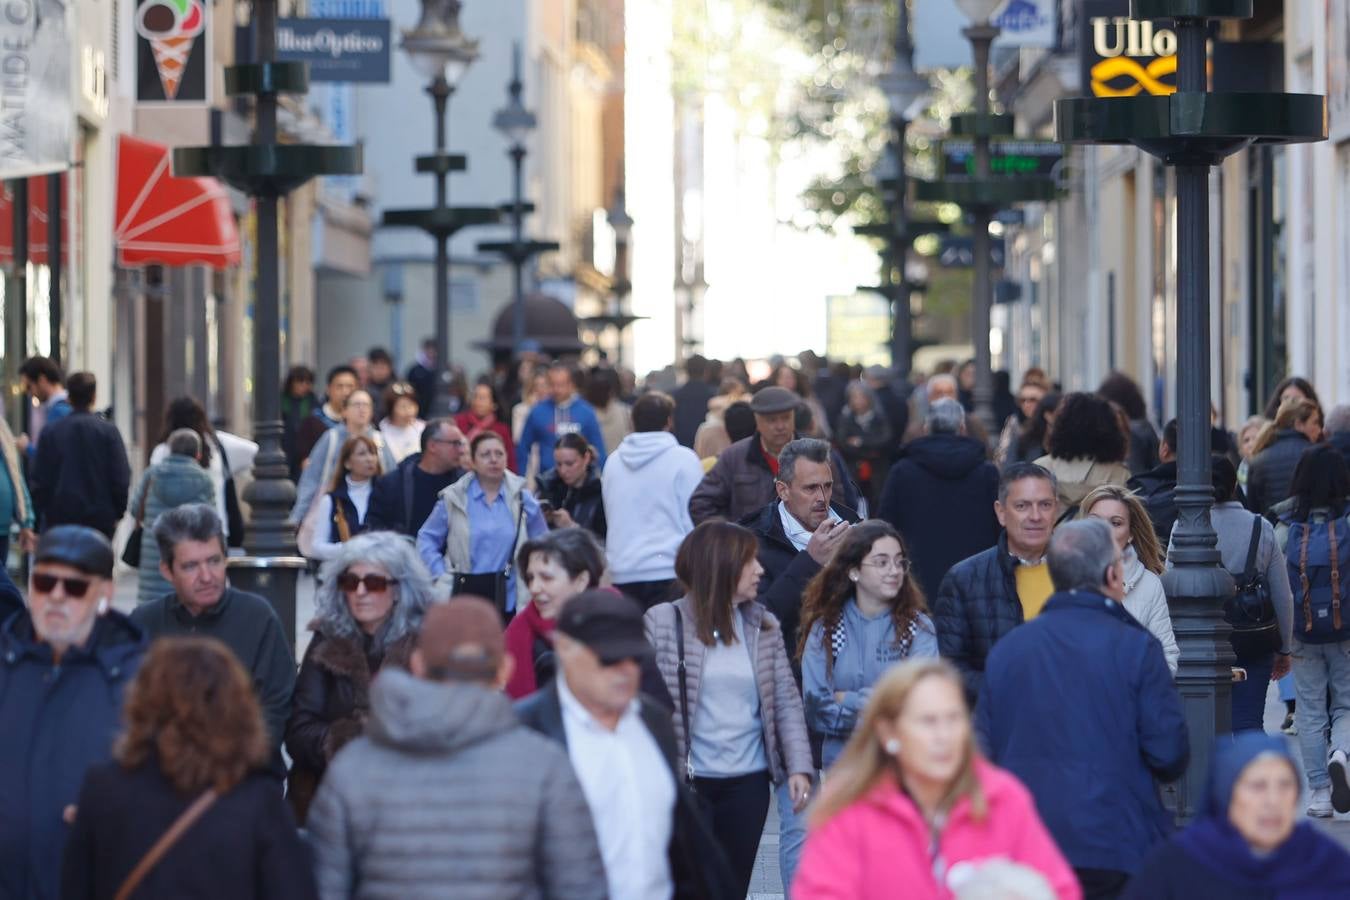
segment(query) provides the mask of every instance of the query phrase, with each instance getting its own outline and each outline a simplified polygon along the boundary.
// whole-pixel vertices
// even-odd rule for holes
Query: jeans
[[[1297,701],[1297,693],[1292,672],[1279,680],[1279,690],[1281,702]]]
[[[790,897],[790,886],[795,873],[806,837],[807,821],[810,811],[810,804],[799,813],[794,811],[789,786],[789,781],[785,779],[783,783],[775,788],[775,793],[780,825],[779,830],[779,856],[780,872],[785,898]],[[814,778],[812,796],[814,796],[819,785],[819,778]]]
[[[1274,665],[1273,654],[1261,659],[1239,659],[1236,665],[1247,670],[1247,681],[1233,682],[1231,696],[1232,733],[1236,733],[1249,730],[1264,731],[1264,715],[1265,703]]]
[[[743,897],[747,895],[768,810],[770,781],[769,772],[764,771],[730,778],[695,778],[695,790],[716,840],[725,852],[735,883],[734,897]]]
[[[1295,720],[1299,733],[1298,738],[1309,788],[1317,790],[1331,787],[1326,763],[1330,752],[1339,749],[1350,753],[1350,641],[1324,644],[1302,644],[1295,638],[1292,648],[1292,665],[1297,691]],[[1328,748],[1325,735],[1329,723],[1331,731],[1331,742]],[[1328,709],[1328,690],[1330,694],[1330,709]]]

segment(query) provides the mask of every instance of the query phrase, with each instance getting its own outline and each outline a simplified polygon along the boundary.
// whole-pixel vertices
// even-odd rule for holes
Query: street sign
[[[1056,167],[1062,162],[1064,154],[1063,145],[1055,142],[1019,140],[995,140],[991,142],[990,169],[992,176],[1034,178],[1053,178],[1057,173]],[[974,142],[970,140],[946,140],[942,142],[942,179],[949,181],[961,181],[973,179],[975,173]]]
[[[277,56],[279,60],[308,62],[311,82],[376,83],[389,83],[391,67],[391,24],[387,19],[313,18],[284,18],[278,20],[276,36]]]
[[[938,264],[944,268],[974,268],[974,242],[972,237],[948,237],[942,237],[938,257]],[[1005,263],[1005,249],[1003,240],[990,237],[991,247],[990,260],[993,267],[1001,269]]]

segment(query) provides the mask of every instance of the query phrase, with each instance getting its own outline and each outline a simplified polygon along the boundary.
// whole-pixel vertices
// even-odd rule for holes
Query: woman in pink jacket
[[[835,767],[827,774],[825,788],[812,815],[812,829],[790,894],[798,900],[888,898],[899,896],[920,900],[952,897],[988,863],[1015,863],[1040,873],[1060,900],[1081,900],[1078,881],[1039,818],[1029,792],[1010,775],[978,758],[959,674],[946,662],[929,659],[908,661],[890,670],[876,685],[862,721]]]

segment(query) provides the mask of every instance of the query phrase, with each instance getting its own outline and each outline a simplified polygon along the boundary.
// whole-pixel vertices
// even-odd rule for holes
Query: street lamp
[[[981,203],[973,208],[973,226],[974,284],[972,300],[971,327],[975,353],[976,381],[973,394],[975,413],[991,435],[997,433],[993,407],[993,388],[989,339],[992,296],[990,225],[992,209]],[[971,19],[971,25],[962,32],[971,43],[974,55],[975,113],[980,120],[989,115],[989,61],[991,45],[1000,30],[988,21],[1002,0],[957,0],[958,7]],[[977,127],[974,140],[975,179],[986,182],[990,176],[990,139],[987,129]]]
[[[636,318],[625,315],[623,302],[631,290],[629,266],[629,250],[633,221],[626,208],[626,194],[622,182],[615,187],[612,203],[607,213],[607,220],[615,234],[615,251],[612,289],[614,296],[614,323],[616,330],[616,364],[622,363],[624,332]]]
[[[426,89],[433,101],[435,116],[435,153],[416,158],[416,171],[435,175],[435,205],[427,209],[386,210],[383,225],[417,227],[428,233],[436,243],[434,277],[436,360],[438,383],[431,410],[423,414],[443,417],[449,413],[450,353],[449,266],[448,246],[451,237],[462,227],[497,223],[500,211],[487,207],[452,207],[448,206],[447,177],[451,171],[463,171],[466,167],[465,156],[446,154],[446,117],[448,101],[468,67],[478,57],[478,43],[464,36],[459,26],[460,0],[422,0],[422,16],[416,28],[404,31],[401,45],[414,67],[430,81]]]
[[[893,55],[890,66],[879,78],[878,84],[887,98],[893,135],[891,146],[894,164],[894,174],[890,212],[890,267],[899,271],[892,299],[893,328],[891,338],[892,362],[897,378],[903,382],[909,379],[912,357],[912,324],[910,291],[904,269],[911,241],[906,170],[907,128],[916,113],[915,107],[928,94],[929,84],[915,72],[913,64],[914,49],[910,33],[908,2],[898,2]],[[883,287],[888,282],[883,271]]]

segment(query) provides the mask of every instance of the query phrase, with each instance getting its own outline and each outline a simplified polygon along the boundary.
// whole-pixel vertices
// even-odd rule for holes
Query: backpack
[[[1241,573],[1235,573],[1236,593],[1225,602],[1224,615],[1231,628],[1230,643],[1238,660],[1244,660],[1268,657],[1279,649],[1281,641],[1277,617],[1270,588],[1257,564],[1257,557],[1264,520],[1259,516],[1253,514],[1251,536],[1244,568]]]
[[[1334,643],[1350,639],[1350,602],[1342,603],[1342,573],[1350,574],[1350,520],[1340,518],[1322,522],[1291,522],[1285,554],[1294,596],[1294,637],[1302,643],[1315,644]]]

